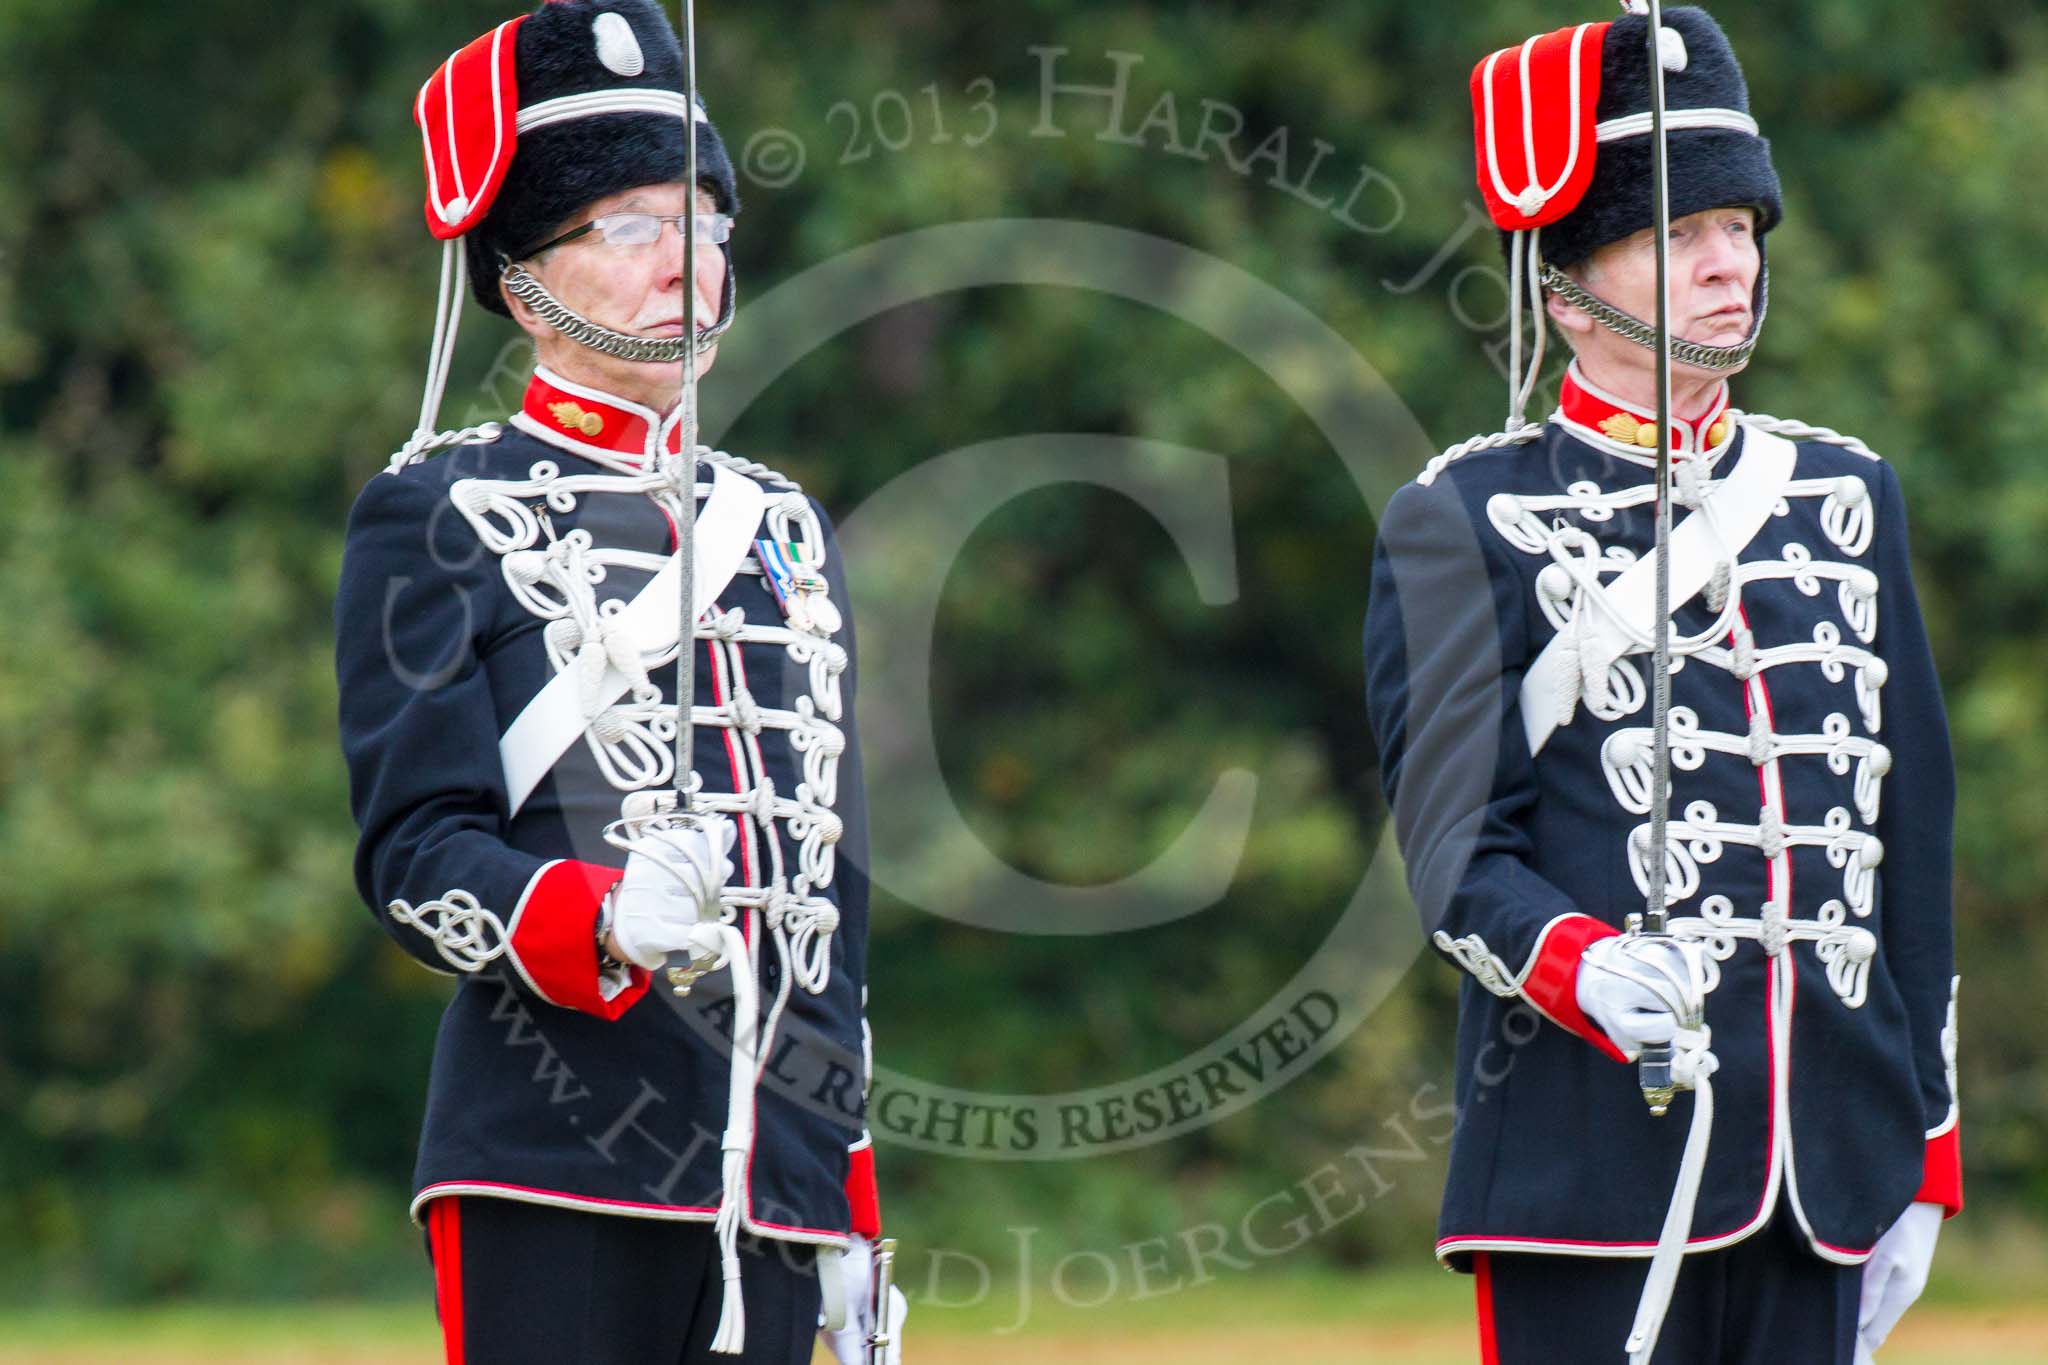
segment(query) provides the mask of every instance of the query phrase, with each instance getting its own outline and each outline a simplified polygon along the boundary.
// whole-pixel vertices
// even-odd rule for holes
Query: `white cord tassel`
[[[419,417],[413,434],[391,459],[391,469],[401,468],[416,455],[436,444],[439,410],[444,396],[459,327],[462,266],[462,238],[453,238],[444,242],[434,330]]]
[[[1626,1345],[1631,1365],[1647,1365],[1656,1345],[1683,1260],[1709,1144],[1713,1113],[1713,1092],[1709,1078],[1719,1063],[1709,1048],[1710,1030],[1703,1025],[1697,1032],[1682,1030],[1675,1039],[1674,1080],[1694,1090],[1695,1103],[1679,1174]]]
[[[737,1241],[740,1219],[740,1187],[745,1177],[746,1151],[728,1147],[724,1154],[724,1192],[716,1224],[721,1256],[723,1283],[720,1317],[711,1348],[714,1352],[736,1354],[743,1353],[745,1341],[745,1316]]]
[[[1516,419],[1524,419],[1527,406],[1540,379],[1547,337],[1547,328],[1541,281],[1540,227],[1528,230],[1526,277],[1528,292],[1528,304],[1533,332],[1530,358],[1520,388],[1515,396],[1513,409]]]
[[[703,925],[706,951],[716,949],[731,972],[734,990],[734,1034],[731,1060],[727,1127],[722,1143],[723,1160],[721,1202],[715,1222],[721,1257],[723,1284],[720,1318],[711,1347],[714,1352],[737,1355],[744,1350],[745,1322],[738,1240],[747,1200],[747,1163],[752,1142],[757,1071],[758,986],[743,934],[734,925]]]
[[[1509,251],[1510,263],[1509,308],[1510,345],[1507,378],[1510,404],[1506,425],[1511,431],[1525,425],[1524,388],[1522,370],[1522,310],[1525,231],[1517,229],[1511,234]]]
[[[423,401],[416,433],[431,433],[437,429],[439,411],[444,395],[459,325],[460,305],[462,238],[453,238],[445,242],[437,301],[436,323]]]

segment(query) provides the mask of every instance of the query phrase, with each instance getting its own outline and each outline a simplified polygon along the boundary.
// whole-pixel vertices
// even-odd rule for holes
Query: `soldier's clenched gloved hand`
[[[1608,936],[1591,943],[1582,956],[1576,983],[1578,1007],[1633,1061],[1645,1045],[1671,1043],[1683,1018],[1696,1018],[1703,1007],[1703,950],[1699,944],[1658,936]]]
[[[646,829],[637,836],[623,874],[613,891],[612,950],[620,959],[651,970],[660,968],[671,953],[696,948],[715,949],[715,940],[701,940],[696,932],[700,922],[718,923],[718,894],[734,870],[728,856],[736,833],[732,820],[717,818],[690,825]]]

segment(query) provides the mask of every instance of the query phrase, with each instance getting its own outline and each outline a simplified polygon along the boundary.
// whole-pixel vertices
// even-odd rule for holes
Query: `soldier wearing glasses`
[[[880,1228],[865,1108],[866,826],[853,718],[854,644],[830,527],[817,503],[772,469],[700,447],[690,495],[679,488],[685,364],[708,371],[737,297],[727,246],[738,205],[733,169],[715,128],[683,92],[683,52],[662,11],[649,0],[552,0],[458,50],[425,83],[414,110],[425,144],[428,226],[444,245],[441,300],[420,427],[353,507],[336,607],[341,734],[358,826],[357,883],[383,928],[414,957],[457,982],[437,1038],[411,1211],[427,1230],[448,1361],[491,1365],[809,1360],[822,1306],[849,1324],[830,1339],[845,1360],[861,1359],[874,1311],[864,1253]],[[466,278],[475,299],[531,336],[538,364],[519,410],[504,423],[445,435],[434,430]],[[695,518],[697,596],[691,772],[675,773],[678,595],[660,588],[683,515]],[[732,952],[685,997],[671,991],[661,969],[690,962],[707,924],[731,931]],[[693,829],[657,818],[680,785],[708,816]],[[682,227],[695,214],[695,275],[686,279]],[[694,134],[698,181],[687,184],[685,132]],[[688,289],[703,342],[684,337]]]

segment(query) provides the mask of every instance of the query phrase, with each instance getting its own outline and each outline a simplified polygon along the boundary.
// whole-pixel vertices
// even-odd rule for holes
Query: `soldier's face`
[[[544,252],[527,266],[554,295],[573,310],[613,330],[645,337],[679,337],[684,329],[684,254],[680,223],[665,224],[658,240],[646,246],[613,247],[593,233]],[[515,305],[515,316],[535,338],[542,362],[555,370],[619,370],[610,387],[616,392],[681,384],[683,362],[661,363],[626,361],[602,355],[562,337]],[[562,231],[609,213],[628,211],[681,215],[693,198],[681,182],[633,188],[593,202],[557,230]],[[696,244],[696,325],[701,332],[717,321],[727,268],[726,248],[700,238]],[[712,195],[700,188],[693,197],[698,214],[717,213]],[[708,371],[716,355],[715,345],[699,359],[698,374]]]
[[[1678,339],[1725,347],[1739,342],[1750,332],[1753,291],[1761,261],[1755,230],[1756,210],[1748,207],[1724,207],[1690,214],[1671,223],[1669,258],[1672,332]],[[1586,260],[1581,282],[1598,297],[1636,318],[1654,321],[1656,309],[1654,234],[1648,229],[1598,249]],[[1590,347],[1614,353],[1607,359],[1635,367],[1655,364],[1648,351],[1601,328],[1581,312],[1553,296],[1550,311],[1582,354]]]

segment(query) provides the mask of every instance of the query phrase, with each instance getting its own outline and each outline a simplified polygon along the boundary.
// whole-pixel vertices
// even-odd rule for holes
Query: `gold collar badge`
[[[1624,444],[1635,444],[1645,448],[1653,448],[1656,444],[1656,428],[1654,423],[1640,422],[1627,412],[1616,412],[1601,421],[1598,428],[1611,439]]]
[[[556,420],[566,429],[579,432],[588,437],[594,437],[600,434],[604,427],[604,419],[601,414],[582,408],[578,403],[571,401],[549,403],[549,410]]]
[[[1658,441],[1654,422],[1642,422],[1627,412],[1615,412],[1598,424],[1601,431],[1611,439],[1624,444],[1632,444],[1645,449],[1653,449]],[[1705,447],[1710,448],[1719,446],[1728,434],[1726,418],[1717,418],[1705,432]]]

